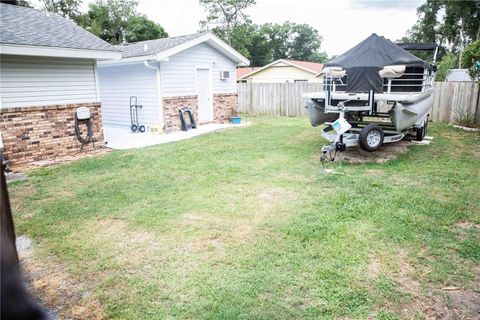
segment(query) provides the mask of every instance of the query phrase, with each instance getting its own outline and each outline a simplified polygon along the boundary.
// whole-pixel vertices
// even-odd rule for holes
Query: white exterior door
[[[199,122],[206,122],[213,121],[213,100],[211,87],[210,70],[208,69],[197,69],[196,84],[197,93],[198,97],[198,112]]]

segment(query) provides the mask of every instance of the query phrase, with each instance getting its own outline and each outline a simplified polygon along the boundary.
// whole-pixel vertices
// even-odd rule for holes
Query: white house
[[[108,59],[120,59],[121,53],[109,44],[61,16],[29,8],[1,3],[0,8],[0,132],[3,140],[4,156],[14,165],[21,165],[39,161],[54,161],[60,157],[68,156],[93,147],[93,143],[85,147],[75,138],[74,121],[75,110],[79,107],[88,107],[93,117],[94,137],[97,141],[96,147],[102,146],[103,136],[97,70],[97,60]]]
[[[236,65],[248,65],[249,61],[239,53],[210,32],[200,33],[117,46],[123,53],[121,60],[103,61],[99,63],[99,83],[104,125],[130,127],[130,97],[135,96],[142,107],[138,112],[139,123],[149,128],[156,127],[166,131],[180,130],[179,108],[191,107],[198,123],[225,122],[237,109],[236,74]]]

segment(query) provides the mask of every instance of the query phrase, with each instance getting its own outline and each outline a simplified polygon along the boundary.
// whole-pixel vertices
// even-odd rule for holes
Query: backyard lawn
[[[478,319],[480,310],[480,134],[464,132],[441,124],[431,124],[429,134],[435,137],[429,146],[411,146],[409,152],[383,164],[345,164],[346,176],[321,174],[318,149],[325,143],[319,137],[320,128],[312,128],[306,118],[250,117],[251,126],[204,135],[194,139],[136,150],[112,152],[106,155],[30,172],[28,180],[9,184],[15,213],[16,233],[32,238],[34,251],[23,260],[31,278],[33,289],[62,318],[155,319],[424,319],[448,316]]]

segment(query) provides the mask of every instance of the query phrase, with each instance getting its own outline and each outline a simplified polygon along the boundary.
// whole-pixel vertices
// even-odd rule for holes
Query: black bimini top
[[[391,41],[374,33],[370,36],[352,48],[341,55],[326,63],[324,67],[341,67],[347,71],[348,78],[346,91],[351,92],[367,92],[371,90],[378,92],[382,92],[382,87],[383,81],[378,72],[385,66],[392,65],[405,65],[408,67],[414,67],[431,68],[430,64],[405,50]]]

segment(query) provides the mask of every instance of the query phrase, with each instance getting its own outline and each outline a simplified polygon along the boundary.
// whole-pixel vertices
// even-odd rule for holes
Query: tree
[[[437,73],[436,71],[435,77],[435,81],[445,81],[446,78],[450,70],[453,69],[456,63],[456,55],[452,53],[447,53],[449,54],[444,55],[442,59],[438,64]]]
[[[82,15],[77,18],[77,23],[104,40],[112,44],[128,43],[161,38],[168,37],[167,33],[161,25],[149,19],[144,15],[138,15],[137,10],[138,1],[133,0],[98,0],[90,4],[88,12]]]
[[[46,11],[59,14],[64,17],[73,20],[75,20],[80,14],[79,8],[82,2],[81,0],[43,0],[44,6]]]
[[[307,24],[297,24],[288,21],[282,24],[274,24],[268,23],[263,25],[260,29],[260,33],[265,35],[268,45],[271,49],[273,60],[282,59],[302,60],[307,61],[323,62],[326,61],[327,57],[326,53],[320,52],[321,44],[323,38],[319,35],[317,30]]]
[[[168,37],[168,33],[167,33],[162,26],[149,19],[143,15],[131,17],[127,22],[125,28],[125,39],[128,43],[141,41]]]
[[[85,16],[79,18],[78,21],[81,25],[104,40],[112,44],[119,44],[125,42],[126,27],[129,19],[136,16],[136,9],[138,2],[134,0],[98,0],[89,5],[89,9]]]
[[[468,68],[471,77],[475,82],[480,82],[480,40],[477,40],[465,48],[462,55],[463,56],[462,63],[463,63],[462,68]]]
[[[449,51],[456,53],[460,52],[467,44],[480,38],[480,0],[468,0],[464,1],[450,0],[428,0],[417,9],[418,20],[415,25],[407,32],[407,36],[401,39],[402,42],[434,42],[440,46],[440,56]],[[460,58],[459,64],[462,64]]]
[[[250,23],[248,16],[244,12],[245,9],[256,3],[256,0],[200,0],[200,3],[208,13],[206,19],[201,21],[200,24],[202,30],[216,29],[220,33],[219,31],[224,34],[224,38],[229,45],[232,45],[233,41],[233,31],[241,25],[248,24]]]
[[[31,9],[32,5],[28,2],[30,1],[24,0],[0,0],[0,3],[3,3],[13,5],[21,6],[26,7],[30,7]]]

